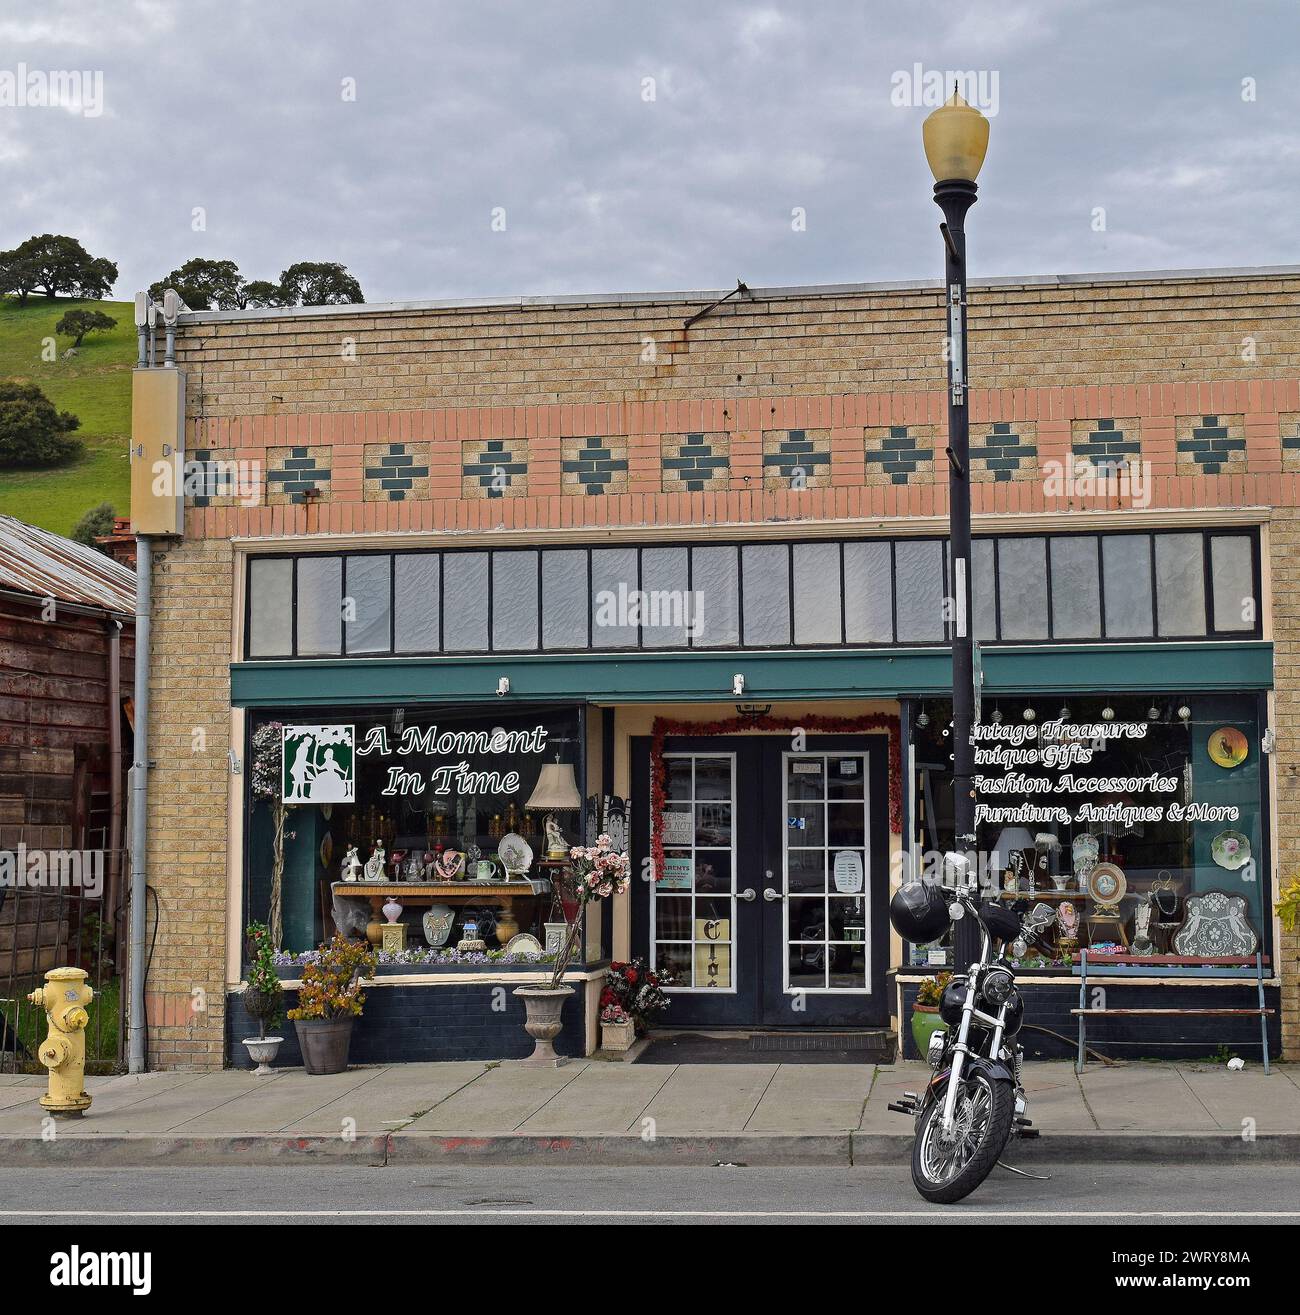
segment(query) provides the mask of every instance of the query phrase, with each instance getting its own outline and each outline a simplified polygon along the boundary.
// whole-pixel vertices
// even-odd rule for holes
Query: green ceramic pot
[[[947,1025],[940,1017],[937,1007],[930,1007],[914,1005],[911,1016],[910,1023],[912,1037],[920,1058],[926,1059],[930,1037],[935,1031],[946,1030]]]

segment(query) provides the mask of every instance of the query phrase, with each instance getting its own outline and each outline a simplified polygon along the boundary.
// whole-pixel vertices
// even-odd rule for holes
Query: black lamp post
[[[923,130],[924,151],[935,178],[934,198],[945,216],[940,228],[945,242],[946,355],[948,366],[948,442],[950,521],[950,621],[951,625],[955,850],[972,856],[976,849],[974,771],[974,749],[971,741],[974,699],[968,384],[967,372],[965,215],[977,198],[976,179],[987,149],[990,122],[954,90],[951,99],[925,119]],[[954,968],[965,969],[978,955],[978,930],[963,919],[955,925]]]

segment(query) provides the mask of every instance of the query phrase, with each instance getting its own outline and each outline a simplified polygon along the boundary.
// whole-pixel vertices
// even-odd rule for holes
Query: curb
[[[0,1163],[8,1167],[120,1168],[278,1166],[330,1163],[370,1167],[394,1165],[502,1163],[626,1167],[685,1165],[896,1167],[910,1162],[911,1134],[843,1132],[828,1134],[692,1134],[661,1136],[649,1142],[634,1134],[547,1136],[523,1134],[486,1135],[403,1132],[364,1135],[349,1141],[339,1136],[276,1134],[193,1136],[137,1134],[64,1134],[49,1142],[37,1137],[0,1136]],[[1011,1144],[1007,1158],[1024,1164],[1300,1163],[1300,1133],[1261,1134],[1249,1141],[1234,1133],[1066,1133]]]

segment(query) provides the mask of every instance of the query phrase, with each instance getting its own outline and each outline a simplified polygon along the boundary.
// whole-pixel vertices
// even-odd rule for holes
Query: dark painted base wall
[[[364,1011],[354,1026],[349,1063],[368,1064],[425,1061],[517,1059],[530,1055],[534,1044],[524,1030],[524,1003],[512,995],[512,983],[456,983],[378,987],[367,990]],[[238,1068],[253,1068],[241,1040],[257,1036],[258,1026],[244,1009],[241,992],[229,994],[227,1012],[227,1065]],[[561,1055],[581,1057],[585,1046],[584,992],[579,988],[565,1003],[562,1014],[563,1030],[554,1045]],[[284,1040],[274,1067],[302,1066],[294,1023],[286,1021],[277,1030]],[[297,1003],[297,992],[285,991],[286,1009]]]
[[[1087,1029],[1088,1046],[1109,1057],[1119,1059],[1215,1059],[1221,1046],[1251,1062],[1261,1062],[1259,1018],[1156,1017],[1140,1018],[1089,1019]],[[1019,983],[1026,999],[1026,1025],[1019,1036],[1027,1058],[1073,1059],[1077,1052],[1077,1018],[1069,1012],[1079,1004],[1078,985],[1037,985],[1022,978]],[[1111,979],[1095,982],[1106,987],[1108,1008],[1167,1008],[1188,1007],[1257,1008],[1258,992],[1253,982],[1227,987],[1196,985],[1124,986]],[[904,1017],[900,1031],[905,1059],[921,1059],[911,1038],[910,1019],[917,986],[903,983]],[[1270,1060],[1280,1057],[1280,1018],[1277,1012],[1269,1018]],[[1265,987],[1266,1006],[1279,1010],[1279,990]],[[1069,1044],[1031,1028],[1035,1025],[1069,1037]]]

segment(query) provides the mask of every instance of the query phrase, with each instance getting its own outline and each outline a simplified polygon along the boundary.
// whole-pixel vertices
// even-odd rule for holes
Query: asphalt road
[[[965,1204],[933,1207],[916,1196],[906,1167],[761,1168],[740,1166],[623,1168],[546,1166],[389,1168],[328,1167],[169,1169],[0,1169],[0,1224],[62,1218],[70,1222],[181,1224],[304,1222],[416,1224],[445,1220],[549,1224],[631,1222],[652,1224],[1028,1222],[1059,1223],[1188,1222],[1295,1223],[1300,1220],[1300,1166],[1090,1166],[1058,1165],[1050,1182],[1022,1180],[1000,1169]]]

